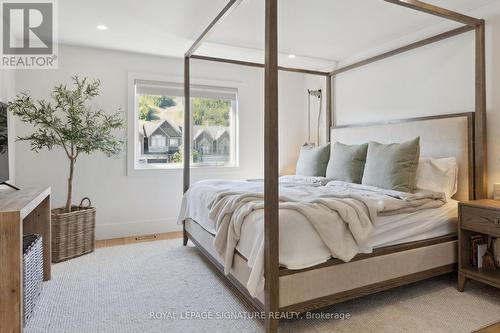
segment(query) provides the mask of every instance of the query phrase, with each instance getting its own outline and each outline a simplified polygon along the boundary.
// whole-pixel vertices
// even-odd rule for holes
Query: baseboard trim
[[[155,241],[159,240],[178,239],[182,238],[183,234],[182,231],[178,231],[174,232],[160,233],[145,235],[131,236],[127,237],[115,238],[104,240],[96,240],[96,248],[110,247],[113,246],[133,244],[138,243]]]
[[[177,225],[177,219],[170,219],[166,220],[140,221],[135,222],[117,223],[107,223],[102,224],[97,221],[96,226],[96,240],[106,240],[118,238],[133,237],[140,235],[146,235],[167,233],[181,231],[182,229],[182,225]]]

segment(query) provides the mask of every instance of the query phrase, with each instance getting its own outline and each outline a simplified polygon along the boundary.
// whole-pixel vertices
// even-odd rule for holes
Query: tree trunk
[[[75,158],[70,158],[70,171],[68,181],[67,198],[66,205],[65,209],[67,213],[71,212],[72,196],[72,187],[74,171]]]

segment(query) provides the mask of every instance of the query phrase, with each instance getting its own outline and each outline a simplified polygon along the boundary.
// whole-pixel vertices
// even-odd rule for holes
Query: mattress
[[[380,216],[374,222],[375,229],[370,240],[371,247],[377,248],[433,238],[456,233],[457,229],[457,201],[451,199],[439,208],[421,210],[416,212],[389,216]],[[324,244],[311,224],[301,215],[294,210],[280,209],[280,265],[289,269],[301,269],[314,266],[325,262],[331,258],[331,254],[329,250]],[[257,247],[263,234],[263,210],[256,210],[247,216],[244,221],[241,232],[241,236],[236,249],[251,262],[257,253]],[[193,210],[190,218],[211,234],[215,234],[215,224],[209,217],[208,208],[198,204],[197,210]]]

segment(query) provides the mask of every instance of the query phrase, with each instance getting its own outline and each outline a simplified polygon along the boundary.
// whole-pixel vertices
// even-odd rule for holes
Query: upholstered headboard
[[[473,113],[455,114],[387,121],[378,123],[360,124],[340,126],[333,127],[331,131],[331,144],[338,141],[347,144],[359,144],[371,141],[375,141],[383,143],[402,142],[420,136],[421,157],[432,157],[436,158],[455,157],[459,166],[458,191],[453,198],[457,200],[468,200],[472,198],[474,183],[473,173],[474,169],[474,150],[473,142],[474,134]]]

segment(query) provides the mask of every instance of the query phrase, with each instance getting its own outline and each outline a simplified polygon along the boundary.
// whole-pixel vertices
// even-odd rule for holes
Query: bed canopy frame
[[[201,60],[261,68],[265,69],[265,104],[264,159],[265,163],[264,182],[264,201],[265,287],[264,306],[266,315],[265,324],[266,332],[276,332],[279,320],[275,314],[280,312],[279,301],[279,195],[278,178],[279,174],[278,153],[278,71],[284,71],[323,76],[326,81],[326,119],[327,141],[329,141],[330,130],[335,124],[333,100],[333,86],[337,75],[396,55],[475,30],[475,110],[473,119],[474,137],[472,160],[473,188],[472,198],[478,199],[487,197],[487,169],[486,112],[485,47],[485,21],[417,0],[381,0],[389,3],[461,23],[460,27],[369,58],[328,72],[278,66],[278,0],[265,0],[265,64],[260,63],[196,55],[196,51],[218,24],[240,4],[243,0],[230,0],[195,41],[184,56],[184,92],[186,101],[190,101],[190,65],[191,59]],[[184,156],[190,156],[191,142],[191,110],[190,103],[185,103],[184,130]],[[183,188],[185,193],[190,188],[190,158],[184,158]],[[184,226],[184,245],[187,244],[188,237]]]

